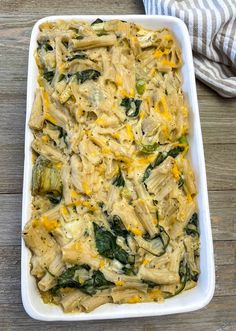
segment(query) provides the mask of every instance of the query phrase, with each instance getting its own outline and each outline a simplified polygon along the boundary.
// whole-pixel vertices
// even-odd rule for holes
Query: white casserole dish
[[[22,299],[25,310],[31,317],[39,320],[52,321],[58,320],[71,321],[105,319],[124,318],[162,315],[194,311],[207,305],[210,301],[213,295],[215,286],[215,277],[213,247],[208,200],[206,174],[201,130],[196,90],[192,53],[189,34],[185,24],[178,18],[163,16],[133,15],[109,16],[99,16],[99,18],[106,20],[117,19],[129,21],[142,25],[147,28],[157,29],[162,27],[166,27],[171,29],[177,39],[182,50],[184,64],[182,68],[183,84],[183,90],[188,101],[190,113],[190,133],[189,137],[191,162],[195,171],[198,193],[199,218],[201,247],[200,252],[200,267],[201,273],[196,287],[177,296],[166,300],[163,304],[157,303],[148,303],[126,304],[119,305],[113,304],[106,304],[89,313],[69,313],[65,314],[59,306],[44,304],[37,289],[34,277],[30,275],[30,268],[29,263],[31,254],[22,241],[21,280]],[[30,147],[32,139],[32,135],[28,125],[29,118],[34,98],[35,89],[37,82],[37,68],[34,59],[34,51],[37,46],[37,37],[40,24],[46,21],[52,21],[60,19],[68,20],[72,19],[85,20],[93,22],[98,16],[76,16],[54,16],[46,17],[38,21],[34,26],[32,32],[29,51],[26,118],[25,141],[24,179],[23,190],[22,215],[22,230],[26,222],[30,219],[31,207],[31,193],[30,189],[31,183],[32,160]]]

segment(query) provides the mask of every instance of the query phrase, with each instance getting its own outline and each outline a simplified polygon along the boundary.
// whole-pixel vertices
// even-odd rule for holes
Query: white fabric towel
[[[153,14],[176,16],[183,20],[186,24],[190,34],[193,51],[195,71],[197,78],[213,89],[222,96],[227,97],[236,97],[236,0],[143,0],[145,8],[146,14]]]

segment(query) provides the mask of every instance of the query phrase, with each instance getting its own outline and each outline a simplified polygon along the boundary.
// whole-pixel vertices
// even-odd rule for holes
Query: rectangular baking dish
[[[198,190],[198,198],[201,249],[200,247],[200,267],[201,273],[196,287],[177,296],[166,300],[163,304],[157,303],[148,303],[126,304],[119,305],[115,304],[106,304],[89,313],[69,313],[65,314],[59,306],[44,304],[37,289],[34,277],[30,275],[30,267],[29,263],[31,254],[22,240],[21,281],[22,299],[25,310],[32,318],[40,320],[49,321],[61,320],[66,321],[93,320],[153,316],[187,312],[193,311],[201,308],[207,305],[210,301],[213,295],[215,286],[215,276],[213,248],[208,199],[204,154],[196,90],[191,44],[187,28],[183,22],[178,18],[165,16],[133,15],[126,15],[114,16],[110,15],[102,16],[98,17],[104,20],[118,19],[124,20],[140,24],[147,28],[156,29],[164,27],[170,28],[177,39],[182,50],[183,60],[182,74],[183,78],[183,89],[189,105],[190,117],[190,132],[189,136],[190,150],[189,157],[191,160],[195,173]],[[31,183],[32,159],[30,146],[32,139],[32,134],[28,127],[28,123],[34,97],[37,81],[37,67],[34,60],[34,51],[37,46],[37,37],[40,24],[46,21],[54,21],[60,19],[69,20],[73,19],[84,20],[91,22],[95,20],[98,16],[84,16],[77,15],[73,16],[54,16],[46,17],[37,21],[33,28],[30,42],[28,68],[27,103],[25,134],[25,150],[23,195],[22,210],[22,230],[26,222],[30,219],[31,207],[31,193],[30,189]]]

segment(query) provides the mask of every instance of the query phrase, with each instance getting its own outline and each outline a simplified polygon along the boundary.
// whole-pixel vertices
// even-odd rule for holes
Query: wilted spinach
[[[125,181],[122,173],[120,169],[119,172],[117,176],[113,179],[112,184],[118,187],[124,187],[125,183]]]
[[[115,236],[120,236],[125,238],[129,235],[129,231],[127,230],[126,229],[123,224],[121,218],[117,215],[115,215],[110,218],[109,219],[109,224],[111,228],[111,229]]]
[[[43,73],[43,77],[50,83],[51,83],[55,74],[55,72],[53,71],[46,71]]]
[[[49,44],[51,43],[45,42],[41,42],[37,41],[38,45],[38,49],[43,49],[47,52],[48,51],[52,51],[53,49],[53,47]]]
[[[56,196],[52,193],[47,193],[47,195],[46,195],[49,200],[51,203],[56,205],[57,204],[61,201],[62,197],[63,196]]]
[[[179,154],[180,153],[184,151],[184,147],[180,146],[178,146],[174,148],[167,152],[163,152],[159,153],[155,160],[150,164],[149,164],[144,173],[143,180],[144,182],[150,175],[152,170],[159,165],[169,156],[170,156],[174,158],[178,156]]]
[[[92,69],[87,69],[76,73],[76,76],[79,83],[81,84],[88,80],[97,80],[98,78],[101,74],[99,71]]]
[[[125,275],[132,276],[134,276],[136,274],[134,269],[134,265],[129,266],[131,267],[123,267],[123,269],[122,269]]]
[[[162,226],[158,225],[159,231],[159,232],[154,238],[150,238],[150,236],[147,232],[144,236],[143,234],[143,239],[144,239],[150,243],[150,252],[155,255],[158,256],[160,256],[164,254],[169,243],[170,239],[169,235],[168,234]]]
[[[102,272],[98,270],[93,271],[93,272],[90,278],[86,280],[82,283],[79,281],[78,276],[76,279],[75,274],[77,270],[79,270],[84,269],[88,271],[91,269],[88,265],[77,265],[69,268],[58,277],[57,283],[52,290],[53,294],[61,288],[69,287],[70,288],[77,288],[86,293],[91,295],[95,294],[97,290],[101,290],[107,288],[112,285],[113,285],[113,283],[106,280]]]
[[[159,144],[155,142],[155,143],[148,145],[142,145],[142,147],[141,152],[147,154],[151,154],[158,148]]]
[[[180,284],[177,287],[175,292],[174,294],[168,293],[169,292],[164,293],[164,297],[167,298],[169,298],[175,296],[184,290],[184,289],[186,285],[187,281],[191,280],[191,277],[190,270],[187,263],[186,259],[185,258],[180,262],[179,267]]]
[[[115,285],[111,282],[106,280],[102,272],[98,270],[96,270],[95,272],[94,270],[92,277],[88,280],[85,281],[80,289],[84,292],[91,295],[95,294],[97,290],[102,290],[107,288],[112,285]]]
[[[99,23],[103,23],[104,21],[102,19],[98,18],[93,22],[91,23],[91,27],[92,26]]]
[[[95,236],[96,247],[99,253],[100,254],[108,258],[113,259],[115,258],[123,264],[127,264],[132,262],[133,259],[131,258],[127,252],[118,245],[116,243],[116,236],[114,236],[111,232],[100,226],[95,223],[93,223],[94,228]]]
[[[198,219],[198,214],[196,213],[194,213],[190,219],[186,227],[185,226],[185,230],[188,235],[195,236],[199,236]]]
[[[122,99],[122,101],[120,105],[124,107],[126,109],[125,114],[126,112],[126,116],[130,117],[134,117],[138,116],[141,103],[142,103],[142,100],[131,98],[126,97]]]
[[[88,57],[86,53],[80,52],[81,53],[77,53],[73,55],[67,57],[67,61],[69,61],[69,62],[74,60],[77,59],[87,59]]]
[[[179,188],[183,187],[184,183],[184,180],[183,175],[181,175],[178,182],[178,186]]]

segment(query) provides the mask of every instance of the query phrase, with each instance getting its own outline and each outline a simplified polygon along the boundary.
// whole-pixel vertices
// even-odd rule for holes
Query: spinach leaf
[[[102,290],[107,288],[112,285],[115,285],[111,282],[106,280],[102,272],[98,270],[96,270],[95,272],[94,270],[92,277],[84,282],[80,289],[84,292],[91,295],[95,294],[97,290]]]
[[[108,258],[114,258],[114,251],[116,247],[116,240],[115,236],[113,236],[111,232],[102,227],[99,226],[95,223],[93,223],[95,234],[95,240],[97,249],[100,254]]]
[[[76,265],[74,266],[69,268],[58,277],[57,284],[54,288],[53,291],[56,291],[61,288],[69,287],[74,288],[78,288],[80,287],[80,283],[73,279],[74,276],[76,271],[82,268],[82,266]]]
[[[178,186],[179,188],[183,187],[184,183],[184,180],[183,175],[181,175],[178,182]]]
[[[145,182],[146,179],[150,176],[151,172],[153,169],[153,165],[151,164],[149,164],[144,173],[142,181]]]
[[[52,51],[53,49],[53,48],[49,43],[45,43],[43,47],[44,47],[45,51]]]
[[[62,197],[63,196],[56,196],[52,193],[49,193],[46,195],[49,200],[51,203],[56,205],[57,204],[61,201]]]
[[[84,83],[87,80],[97,80],[98,78],[101,74],[99,71],[92,69],[87,69],[80,72],[77,72],[76,75],[77,79],[80,84]]]
[[[109,219],[109,222],[111,229],[115,236],[127,237],[129,233],[124,226],[121,219],[118,215],[111,216],[113,217]]]
[[[60,74],[58,78],[58,82],[62,81],[66,76],[64,74]]]
[[[134,117],[138,116],[141,103],[142,103],[142,100],[131,98],[126,97],[122,99],[122,101],[120,105],[124,107],[126,109],[125,114],[126,112],[126,116],[130,117]]]
[[[125,181],[122,173],[120,169],[119,172],[117,176],[113,179],[112,184],[118,187],[124,187],[125,183]]]
[[[84,37],[85,36],[79,35],[75,37],[75,39],[80,40],[84,39]]]
[[[144,236],[143,234],[143,239],[150,243],[149,248],[149,249],[144,248],[156,256],[160,256],[164,254],[169,243],[170,239],[169,235],[168,234],[162,226],[158,225],[159,231],[159,232],[154,238],[150,238],[150,236],[147,232]]]
[[[182,136],[177,140],[182,144],[188,144],[188,141],[186,136]]]
[[[153,166],[154,168],[160,165],[168,156],[169,155],[165,152],[161,152],[163,153],[159,153],[155,160],[154,159]]]
[[[177,288],[176,291],[173,296],[177,295],[178,294],[183,291],[186,285],[187,281],[191,280],[191,277],[190,270],[187,263],[186,259],[183,259],[180,263],[179,268],[180,284]]]
[[[50,84],[52,82],[55,72],[53,71],[45,71],[43,75],[43,76]]]
[[[141,151],[143,153],[147,154],[151,154],[158,148],[159,144],[155,142],[156,143],[154,143],[150,145],[143,145]]]
[[[49,43],[45,43],[43,46],[43,47],[45,50],[46,51],[52,51],[53,49],[53,48]]]
[[[143,283],[147,284],[149,288],[152,288],[157,286],[157,284],[151,281],[146,280],[144,281],[143,279]]]
[[[166,292],[164,296],[165,298],[169,298],[175,296],[184,290],[185,287],[187,282],[191,280],[195,281],[195,283],[198,279],[199,274],[197,273],[192,274],[187,262],[188,261],[184,258],[180,263],[179,268],[180,284],[178,285],[174,294],[171,294]]]
[[[108,35],[108,32],[102,31],[98,32],[97,31],[97,36],[101,36]]]
[[[185,226],[185,230],[188,235],[195,236],[199,236],[198,219],[198,214],[196,213],[194,213],[188,223],[186,227]]]
[[[177,287],[175,292],[174,294],[168,293],[169,292],[164,293],[164,297],[167,298],[169,298],[175,296],[184,290],[185,287],[188,280],[191,280],[191,277],[190,270],[187,263],[186,259],[185,258],[180,262],[179,267],[180,284]]]
[[[129,255],[129,254],[118,245],[116,243],[116,238],[111,232],[100,226],[95,223],[93,223],[94,228],[95,236],[96,247],[99,253],[100,254],[108,258],[112,259],[114,258],[124,264],[128,264],[130,262]]]
[[[79,29],[74,27],[69,27],[69,30],[71,30],[75,32],[77,35],[79,33]]]
[[[118,260],[120,262],[125,265],[132,262],[130,260],[129,258],[129,255],[125,250],[120,247],[121,246],[116,245],[116,248],[114,250],[114,258]]]
[[[128,267],[123,267],[122,270],[123,271],[125,275],[129,276],[133,276],[136,275],[134,268],[134,265],[132,265]]]
[[[93,23],[92,21],[91,25],[92,26],[99,23],[103,23],[104,21],[101,19],[100,18],[96,19]]]
[[[180,146],[178,146],[174,148],[167,153],[167,156],[170,156],[174,158],[178,156],[180,153],[184,151],[184,147]]]
[[[49,44],[51,43],[45,42],[41,42],[37,41],[38,45],[38,49],[43,49],[47,52],[48,51],[52,51],[53,49],[53,47]]]
[[[59,138],[63,138],[65,142],[66,136],[67,138],[67,134],[66,130],[65,130],[61,127],[58,126],[58,130],[60,131]]]
[[[129,267],[123,267],[123,269],[122,269],[125,275],[132,276],[136,275],[135,274],[134,267],[134,265],[133,265]]]
[[[68,49],[69,43],[68,41],[62,41],[62,43],[66,49],[67,47]]]
[[[72,267],[69,268],[58,277],[57,284],[52,290],[53,293],[57,293],[55,292],[59,290],[58,289],[67,287],[72,288],[78,288],[82,291],[86,293],[91,295],[96,293],[97,290],[105,289],[106,288],[113,284],[113,283],[106,280],[102,272],[98,270],[94,271],[93,272],[92,276],[84,282],[80,283],[79,279],[75,279],[75,273],[77,270],[84,269],[88,271],[91,270],[89,266],[85,264],[86,265],[76,265]]]
[[[159,165],[169,156],[170,156],[174,158],[178,156],[179,154],[180,153],[184,151],[184,147],[180,146],[178,146],[174,148],[167,152],[165,152],[159,153],[155,160],[150,164],[149,164],[144,173],[144,175],[142,181],[144,182],[150,175],[152,170]]]
[[[87,54],[86,54],[82,52],[75,54],[71,56],[67,57],[67,61],[69,61],[69,62],[74,60],[77,59],[86,59],[88,58]]]

